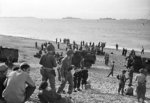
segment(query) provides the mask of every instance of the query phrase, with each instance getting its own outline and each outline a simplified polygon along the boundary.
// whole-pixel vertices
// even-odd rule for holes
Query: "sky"
[[[57,18],[70,17],[74,17],[86,19],[92,19],[107,18],[107,17],[119,19],[150,19],[150,0],[0,0],[0,17],[29,17],[48,18]]]

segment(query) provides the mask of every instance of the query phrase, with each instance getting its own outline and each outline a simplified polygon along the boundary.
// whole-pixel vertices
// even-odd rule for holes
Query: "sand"
[[[118,95],[117,91],[118,87],[118,81],[116,77],[116,75],[120,74],[121,72],[121,70],[125,69],[125,66],[124,65],[126,64],[125,57],[123,56],[121,56],[121,52],[120,50],[118,51],[111,49],[107,49],[104,49],[104,51],[110,54],[110,61],[114,60],[115,61],[115,65],[114,76],[112,77],[107,77],[107,76],[110,71],[110,66],[105,66],[104,61],[104,56],[97,56],[96,62],[89,70],[89,79],[91,82],[91,89],[87,90],[83,90],[80,92],[74,92],[72,95],[73,100],[74,98],[75,103],[137,103],[137,100],[135,96],[129,97],[131,96],[126,96]],[[31,72],[30,74],[33,79],[35,82],[37,87],[34,93],[31,97],[29,101],[25,102],[28,103],[39,103],[37,96],[38,91],[38,87],[41,82],[41,76],[39,71],[40,71],[39,59],[34,57],[34,54],[39,51],[36,49],[35,48],[35,44],[36,40],[38,42],[38,46],[40,46],[40,44],[45,42],[47,40],[40,40],[27,38],[17,37],[8,36],[0,35],[0,45],[4,47],[8,47],[12,48],[19,49],[19,61],[17,62],[24,62],[22,61],[28,62],[31,66]],[[150,76],[147,76],[147,86],[146,99],[147,103],[150,103]],[[56,51],[58,52],[64,52],[65,54],[65,45],[63,44],[60,45],[61,49],[59,51],[56,47]],[[60,84],[56,75],[56,88],[57,86],[57,89]],[[149,56],[150,54],[150,53],[147,53],[143,56]],[[56,46],[56,44],[55,43],[54,41],[49,41],[52,43]],[[135,82],[133,79],[133,87],[135,87]],[[65,90],[67,91],[67,87],[68,85],[67,83]],[[134,78],[136,74],[137,73],[134,73]],[[110,53],[113,52],[113,54]]]

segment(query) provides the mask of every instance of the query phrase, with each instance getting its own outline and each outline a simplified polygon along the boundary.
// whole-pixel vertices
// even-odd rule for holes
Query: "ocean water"
[[[93,20],[73,19],[46,19],[32,18],[28,17],[30,18],[0,18],[0,34],[7,35],[17,36],[33,38],[39,39],[54,40],[57,38],[59,39],[68,38],[72,41],[74,40],[78,43],[82,40],[86,41],[87,42],[96,42],[94,43],[102,42],[106,42],[106,47],[114,48],[116,43],[118,43],[120,48],[124,47],[125,48],[139,50],[139,52],[142,48],[142,45],[145,49],[145,51],[150,52],[150,20]]]

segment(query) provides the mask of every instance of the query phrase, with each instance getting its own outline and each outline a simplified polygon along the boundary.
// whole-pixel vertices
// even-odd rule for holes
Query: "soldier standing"
[[[59,41],[57,45],[58,49],[60,49],[60,46]]]
[[[142,99],[142,103],[144,103],[146,91],[146,76],[144,70],[145,69],[141,69],[138,71],[141,73],[136,76],[137,87],[136,88],[138,103],[140,100],[141,97]]]
[[[109,77],[111,74],[113,77],[114,65],[115,62],[113,60],[112,64],[111,68],[112,66],[111,71],[107,77]]]
[[[67,53],[66,58],[65,56],[62,60],[61,71],[60,69],[61,75],[61,84],[59,88],[58,89],[57,93],[62,93],[67,81],[68,81],[69,85],[68,92],[66,92],[70,95],[72,93],[73,89],[73,77],[71,71],[73,67],[72,64],[73,50],[68,50]]]
[[[40,63],[42,66],[40,70],[40,72],[42,76],[42,81],[47,81],[49,79],[51,89],[56,92],[55,83],[55,75],[56,77],[55,70],[53,68],[57,66],[55,58],[53,54],[55,50],[54,46],[51,44],[49,46],[48,44],[47,50],[48,52],[44,55],[41,57],[39,65]]]
[[[118,44],[116,44],[116,50],[118,50]]]
[[[130,85],[132,85],[132,82],[134,70],[133,66],[131,66],[128,71],[129,84]]]
[[[119,83],[118,94],[120,94],[120,90],[123,96],[124,94],[124,88],[126,80],[125,74],[126,72],[126,70],[124,70],[123,69],[122,74],[118,75],[117,78],[119,79]]]
[[[107,53],[106,52],[105,56],[104,60],[105,58],[105,65],[108,65],[109,59],[109,54]]]
[[[142,49],[141,54],[144,54],[144,47],[142,45]]]

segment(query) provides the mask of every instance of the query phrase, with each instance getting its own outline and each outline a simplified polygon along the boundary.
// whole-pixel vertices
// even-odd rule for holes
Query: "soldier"
[[[60,39],[60,44],[61,42],[61,37]]]
[[[144,54],[144,47],[142,46],[141,54]]]
[[[60,49],[60,46],[59,41],[57,45],[58,49]]]
[[[76,92],[76,87],[78,91],[82,91],[80,89],[81,80],[82,74],[82,72],[80,68],[77,68],[75,71],[74,76],[73,80],[74,78],[74,92]]]
[[[128,71],[128,74],[129,84],[132,85],[132,82],[134,70],[133,66],[131,66]]]
[[[56,92],[55,83],[55,75],[56,77],[55,70],[53,68],[57,66],[55,58],[53,54],[55,50],[53,45],[51,43],[49,46],[48,44],[47,50],[48,52],[44,55],[41,57],[39,64],[43,65],[42,66],[40,70],[40,72],[42,76],[42,81],[47,81],[49,79],[51,89]]]
[[[146,76],[143,68],[139,70],[140,74],[137,75],[135,81],[136,79],[137,85],[136,89],[138,102],[140,101],[140,98],[142,98],[142,103],[144,103],[146,90]]]
[[[35,42],[35,48],[39,47],[37,46],[37,42]]]
[[[105,56],[104,60],[105,58],[105,65],[108,65],[109,59],[109,54],[107,53],[106,52]]]
[[[88,74],[88,70],[85,64],[85,60],[86,59],[82,58],[81,62],[80,66],[81,64],[81,70],[82,68],[81,73],[81,77],[82,83],[81,81],[82,86],[82,90],[84,85],[85,86],[87,84]]]
[[[118,50],[118,44],[116,44],[116,50]]]
[[[107,77],[109,77],[111,74],[113,76],[114,67],[114,63],[115,63],[113,60],[111,67],[111,71]]]
[[[56,39],[56,45],[57,43],[57,37]]]
[[[57,93],[62,93],[67,81],[68,81],[69,85],[68,92],[66,92],[70,95],[72,93],[73,89],[73,77],[71,71],[73,67],[72,64],[73,50],[69,50],[68,49],[67,54],[62,60],[61,71],[60,69],[61,73],[61,84],[59,88],[58,89]]]
[[[122,93],[123,96],[124,94],[124,88],[126,80],[125,74],[126,72],[126,70],[123,70],[121,75],[117,75],[117,80],[118,78],[119,82],[118,94],[120,94],[120,90]]]
[[[131,96],[133,96],[133,90],[134,90],[131,84],[128,84],[128,86],[125,90],[125,94]]]

